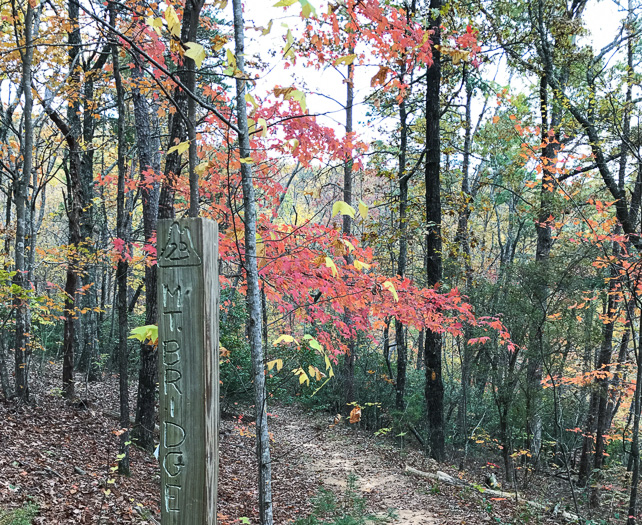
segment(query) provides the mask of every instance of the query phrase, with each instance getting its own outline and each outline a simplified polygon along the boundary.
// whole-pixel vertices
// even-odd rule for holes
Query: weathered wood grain
[[[212,221],[198,218],[194,219],[162,220],[158,224],[158,264],[159,278],[158,295],[159,313],[160,411],[161,519],[162,525],[214,525],[216,521],[216,508],[218,465],[219,384],[218,363],[218,313],[219,309],[217,224]]]

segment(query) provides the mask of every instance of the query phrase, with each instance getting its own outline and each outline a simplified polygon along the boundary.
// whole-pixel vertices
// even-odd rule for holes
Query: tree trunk
[[[426,161],[425,174],[426,196],[426,219],[428,233],[426,239],[426,281],[428,286],[435,286],[442,278],[441,203],[440,194],[440,105],[441,63],[439,50],[441,26],[441,16],[434,18],[430,16],[430,28],[433,32],[431,37],[433,49],[433,63],[426,73]],[[441,336],[438,332],[426,330],[425,351],[426,381],[425,392],[430,449],[431,456],[438,461],[443,460],[445,443],[444,422],[444,388],[442,380],[442,345]],[[439,11],[442,5],[441,0],[430,0],[430,14]]]
[[[117,348],[119,376],[120,421],[120,450],[118,468],[119,474],[130,475],[129,450],[129,432],[130,420],[128,378],[128,318],[127,297],[128,263],[127,256],[131,250],[128,228],[129,219],[125,204],[125,180],[126,176],[125,155],[125,111],[124,92],[120,70],[118,45],[116,38],[112,36],[111,50],[113,71],[116,89],[117,111],[118,109],[117,132],[118,141],[117,148],[118,182],[117,189],[117,236],[123,243],[123,250],[118,259],[116,276],[117,286],[118,338]],[[110,23],[112,27],[116,27],[116,12],[114,3],[109,4]]]
[[[15,255],[15,271],[14,284],[25,292],[29,289],[27,260],[25,253],[27,230],[28,198],[28,186],[33,166],[33,153],[34,139],[32,113],[33,109],[33,99],[31,90],[32,74],[32,66],[34,49],[33,42],[33,32],[34,10],[31,3],[27,2],[27,8],[24,24],[24,34],[25,38],[24,49],[20,51],[22,66],[22,88],[25,99],[24,112],[24,137],[22,141],[23,170],[15,182],[16,226]],[[28,306],[26,297],[16,297],[14,303],[16,320],[15,333],[15,393],[21,399],[27,401],[29,397],[28,370],[30,353],[29,335],[30,329]]]
[[[638,325],[638,337],[637,346],[635,349],[635,357],[637,369],[636,382],[635,390],[632,405],[634,415],[633,420],[631,450],[632,470],[632,474],[629,503],[627,525],[636,525],[637,507],[637,498],[638,486],[640,479],[640,455],[639,442],[640,414],[642,410],[642,318],[640,318]],[[638,301],[638,307],[641,307]]]
[[[195,123],[189,121],[190,115],[194,116],[195,110],[185,90],[177,86],[173,92],[173,99],[175,103],[176,113],[170,115],[170,127],[169,148],[184,141],[191,137],[196,137],[193,134]],[[174,203],[176,184],[181,174],[182,164],[181,155],[176,150],[166,156],[165,169],[159,201],[159,219],[173,218],[175,214]],[[200,14],[205,0],[185,1],[183,13],[180,40],[184,43],[196,41]],[[178,69],[177,75],[178,80],[193,93],[195,84],[195,62],[187,56],[184,59],[184,65]],[[195,140],[191,140],[189,153],[190,161],[190,196],[199,190],[194,190],[193,164],[195,155]],[[192,198],[190,205],[198,206],[197,199]],[[189,212],[194,214],[194,209]]]
[[[262,341],[262,319],[256,244],[256,231],[257,209],[251,165],[247,163],[241,163],[241,169],[244,209],[245,237],[245,255],[244,260],[247,277],[247,297],[248,331],[253,367],[256,414],[257,457],[259,468],[258,482],[259,502],[259,516],[261,525],[273,525],[271,458],[267,416],[267,405],[265,381],[264,352]],[[245,79],[236,77],[236,107],[238,123],[240,158],[246,158],[251,156],[245,93]],[[233,0],[235,47],[237,67],[244,77],[244,23],[241,0]]]
[[[146,79],[138,53],[133,52],[134,66],[131,71],[132,79],[134,83],[132,96],[134,109],[134,121],[136,130],[140,177],[142,185],[141,191],[144,235],[146,243],[151,243],[156,231],[159,207],[159,185],[158,178],[161,172],[160,145],[159,133],[152,130],[160,130],[156,113],[150,108],[145,96],[141,91],[141,87]],[[158,367],[158,352],[156,346],[142,343],[140,353],[140,363],[135,424],[131,436],[141,448],[151,452],[154,448],[155,404]],[[145,325],[157,324],[158,309],[157,298],[157,265],[145,266],[145,304],[146,310]]]
[[[398,172],[399,188],[399,251],[397,262],[397,274],[401,280],[405,276],[407,261],[407,215],[409,174],[405,174],[406,168],[407,138],[408,131],[406,103],[403,99],[399,105],[400,127],[400,146]],[[398,318],[395,322],[395,337],[397,352],[396,406],[401,411],[404,407],[404,398],[406,383],[407,361],[407,349],[404,334],[404,325]],[[401,77],[403,79],[406,67],[402,66]]]
[[[345,356],[345,374],[344,378],[345,384],[345,401],[347,405],[355,401],[355,371],[356,349],[356,341],[354,337],[350,336],[347,342],[348,351]],[[352,134],[353,130],[354,81],[354,64],[352,63],[347,66],[346,97],[346,135]],[[344,159],[343,201],[352,206],[353,198],[353,159],[351,157]],[[345,236],[350,236],[352,232],[352,218],[348,215],[343,215],[342,232]],[[346,312],[344,320],[350,331],[351,327],[350,313]],[[347,264],[352,264],[353,260],[352,255],[348,253],[345,257]],[[349,46],[348,54],[355,52],[353,48]],[[351,409],[347,407],[348,413]]]
[[[473,193],[470,186],[470,162],[472,135],[472,128],[471,107],[473,95],[473,85],[469,77],[468,69],[464,64],[464,80],[466,87],[464,147],[462,165],[462,179],[461,192],[464,200],[459,214],[455,245],[459,245],[461,252],[460,256],[463,260],[465,284],[465,294],[469,295],[472,290],[472,268],[469,238],[469,220],[472,210]],[[470,337],[470,328],[467,323],[463,329],[463,339],[460,337],[461,386],[457,417],[457,434],[456,445],[461,448],[467,443],[468,433],[467,411],[468,407],[468,387],[470,375],[470,368],[471,350],[468,344]]]

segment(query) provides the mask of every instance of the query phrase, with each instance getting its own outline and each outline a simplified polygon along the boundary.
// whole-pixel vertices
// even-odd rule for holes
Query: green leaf
[[[155,346],[158,342],[158,325],[145,325],[143,326],[131,329],[129,339],[136,339],[142,342],[148,341]]]
[[[312,13],[316,16],[316,11],[315,9],[309,1],[310,0],[299,0],[300,3],[302,7],[301,14],[304,18],[308,19]]]
[[[298,1],[299,0],[281,0],[275,4],[274,5],[273,7],[288,7],[292,5]]]
[[[338,201],[333,204],[332,213],[332,217],[333,217],[340,213],[342,215],[347,215],[353,218],[355,217],[355,209],[344,201]]]
[[[185,56],[192,59],[195,63],[198,68],[200,68],[204,59],[206,58],[205,50],[203,46],[197,43],[192,42],[188,42],[185,44],[188,49],[185,53]]]

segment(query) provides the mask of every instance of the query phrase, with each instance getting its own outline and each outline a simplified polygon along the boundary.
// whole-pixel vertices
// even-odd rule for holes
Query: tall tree
[[[132,94],[141,189],[143,222],[143,231],[146,243],[151,243],[156,231],[159,207],[159,178],[161,171],[160,144],[160,134],[158,116],[148,102],[144,90],[145,76],[142,58],[135,48],[132,52],[133,65],[131,72],[133,85]],[[150,451],[154,449],[154,440],[156,377],[158,366],[158,352],[154,345],[143,342],[141,348],[135,424],[131,435],[140,447]],[[157,266],[153,264],[145,264],[145,325],[157,324],[158,307],[157,300]]]
[[[111,51],[113,72],[116,87],[117,125],[117,167],[118,171],[117,194],[117,235],[122,250],[118,258],[116,274],[117,288],[117,298],[118,326],[117,349],[119,377],[120,423],[120,457],[117,470],[122,474],[129,475],[130,471],[129,454],[129,432],[130,418],[128,379],[128,306],[127,302],[128,270],[128,255],[131,248],[129,240],[129,215],[126,205],[125,181],[126,177],[125,152],[125,123],[126,115],[124,91],[120,69],[118,40],[112,35]],[[109,2],[109,9],[110,26],[116,27],[116,2]]]
[[[262,343],[262,322],[256,239],[257,206],[251,164],[245,161],[241,166],[241,173],[243,194],[245,241],[245,253],[243,263],[245,267],[247,283],[247,301],[248,333],[252,358],[256,414],[256,431],[257,457],[259,468],[258,478],[259,498],[259,516],[261,525],[273,525],[271,452],[267,416],[267,398],[265,384],[264,350]],[[250,139],[245,95],[246,91],[245,62],[244,21],[241,0],[233,0],[235,50],[237,67],[240,73],[236,80],[236,108],[240,157],[245,159],[251,157]]]
[[[441,108],[440,103],[441,81],[441,55],[440,51],[441,37],[441,0],[430,0],[428,16],[431,35],[433,61],[426,74],[426,153],[425,178],[426,224],[427,228],[426,245],[426,282],[428,286],[436,286],[442,280],[442,253],[440,164],[441,160],[440,135]],[[445,443],[444,420],[444,388],[442,378],[442,342],[441,333],[428,329],[425,334],[424,360],[426,375],[425,393],[430,449],[431,456],[438,461],[443,460]]]
[[[26,10],[23,14],[24,25],[23,26],[24,44],[19,43],[22,68],[22,91],[25,99],[23,112],[24,124],[24,137],[21,143],[21,151],[23,159],[22,172],[16,178],[14,185],[16,212],[15,269],[14,284],[18,286],[20,290],[26,290],[28,286],[28,260],[24,253],[27,241],[28,187],[31,177],[33,165],[34,134],[32,113],[33,109],[33,99],[31,90],[34,49],[33,39],[35,11],[31,3],[27,1]],[[28,370],[30,345],[28,333],[30,333],[28,305],[20,293],[15,300],[16,329],[15,334],[15,383],[16,395],[23,400],[29,400]],[[18,10],[14,2],[14,11]]]

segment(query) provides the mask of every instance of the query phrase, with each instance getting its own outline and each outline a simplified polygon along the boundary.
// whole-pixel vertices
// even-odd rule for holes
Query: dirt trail
[[[394,509],[397,518],[394,522],[410,525],[429,525],[438,523],[433,513],[429,512],[430,505],[424,483],[403,474],[404,462],[396,448],[380,444],[381,440],[354,427],[347,427],[342,424],[331,427],[332,420],[325,416],[311,416],[295,408],[282,407],[275,409],[277,417],[273,419],[272,427],[277,444],[276,459],[282,451],[289,450],[288,457],[298,456],[299,473],[304,472],[317,481],[317,488],[324,487],[340,494],[346,489],[349,473],[357,475],[357,487],[367,502],[369,512],[384,514],[389,509]]]

